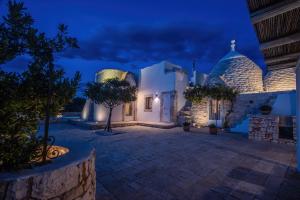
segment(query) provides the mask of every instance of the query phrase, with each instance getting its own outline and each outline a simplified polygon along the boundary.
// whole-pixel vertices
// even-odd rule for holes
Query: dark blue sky
[[[37,27],[51,36],[55,33],[57,24],[64,23],[68,25],[70,34],[78,38],[81,49],[68,51],[59,56],[57,64],[65,68],[68,75],[72,74],[77,70],[82,71],[82,82],[93,81],[94,73],[102,68],[113,67],[131,71],[165,60],[181,65],[190,71],[193,59],[197,59],[197,69],[204,72],[208,73],[217,61],[230,50],[230,40],[234,38],[237,42],[237,50],[254,60],[257,64],[263,67],[263,59],[258,47],[258,42],[249,17],[246,0],[151,0],[65,0],[25,0],[25,4],[35,21]],[[18,72],[23,69],[26,58],[20,58],[5,67]],[[0,12],[2,16],[6,11],[6,0],[0,0]]]

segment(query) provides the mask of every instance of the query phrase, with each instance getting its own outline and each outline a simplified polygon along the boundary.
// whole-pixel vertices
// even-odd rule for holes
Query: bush
[[[190,126],[191,123],[189,122],[185,122],[184,121],[183,126]]]
[[[80,112],[82,111],[86,101],[86,99],[81,97],[77,97],[75,98],[68,104],[64,107],[64,112]]]
[[[211,124],[207,126],[210,128],[217,128],[215,124]]]
[[[7,73],[3,71],[0,71],[0,117],[1,121],[0,126],[0,171],[7,170],[18,169],[28,167],[30,162],[36,155],[36,150],[40,144],[40,143],[36,136],[36,133],[38,125],[38,121],[39,111],[38,113],[39,104],[32,101],[30,91],[24,85],[23,79],[18,75],[14,73]]]
[[[45,162],[51,137],[48,136],[49,122],[50,116],[54,115],[67,103],[75,96],[80,78],[78,71],[72,79],[64,77],[64,70],[55,68],[55,54],[61,52],[68,47],[74,48],[77,47],[77,39],[67,36],[67,27],[64,25],[59,25],[57,34],[52,38],[46,37],[46,34],[39,31],[33,26],[33,20],[22,2],[13,1],[9,1],[7,16],[2,17],[0,23],[0,64],[4,64],[12,60],[21,55],[26,55],[31,57],[28,67],[22,74],[4,72],[0,68],[0,117],[1,121],[0,126],[0,170],[13,170],[23,168],[31,165],[33,160],[37,160],[37,156]],[[38,125],[38,120],[45,118],[44,136],[41,139],[36,137]]]

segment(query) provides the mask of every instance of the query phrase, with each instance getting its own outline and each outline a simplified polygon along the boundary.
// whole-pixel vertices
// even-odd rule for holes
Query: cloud
[[[21,56],[17,57],[11,61],[8,62],[2,65],[5,67],[5,68],[10,70],[11,71],[22,71],[26,69],[27,69],[30,59],[28,56]]]
[[[225,31],[219,28],[201,24],[192,25],[186,24],[173,24],[175,25],[156,26],[152,27],[142,26],[110,27],[105,27],[101,29],[94,35],[86,40],[79,43],[81,49],[68,51],[62,56],[72,58],[77,57],[89,60],[95,60],[112,61],[120,63],[158,61],[168,59],[174,59],[191,60],[195,58],[201,58],[209,60],[214,60],[224,53],[224,47],[229,46],[227,42],[231,39],[226,38]]]

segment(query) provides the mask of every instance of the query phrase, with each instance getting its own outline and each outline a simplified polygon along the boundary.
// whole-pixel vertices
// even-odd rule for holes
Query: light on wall
[[[157,91],[155,94],[155,96],[154,101],[157,102],[159,101],[159,96]]]

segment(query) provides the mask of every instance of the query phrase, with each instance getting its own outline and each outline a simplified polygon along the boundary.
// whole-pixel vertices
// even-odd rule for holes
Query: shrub
[[[77,48],[76,39],[67,36],[67,27],[64,25],[59,25],[57,34],[52,38],[48,38],[45,33],[39,32],[33,25],[33,20],[22,2],[13,1],[9,1],[8,6],[8,12],[7,16],[3,17],[0,23],[0,64],[4,64],[14,59],[20,55],[32,56],[27,70],[21,75],[14,73],[7,73],[0,69],[0,92],[1,96],[0,103],[0,170],[10,170],[22,168],[31,165],[31,161],[42,154],[43,162],[45,162],[47,154],[49,142],[53,137],[48,137],[49,121],[50,116],[54,115],[67,103],[74,97],[80,78],[78,71],[72,79],[64,78],[64,70],[55,68],[55,53],[61,52],[68,47]],[[45,119],[45,133],[42,139],[36,137],[37,128],[39,119]],[[43,149],[41,152],[41,143],[42,142]]]
[[[3,71],[0,71],[0,117],[1,121],[0,126],[0,167],[1,171],[6,170],[18,169],[30,166],[29,161],[34,159],[36,150],[41,143],[36,137],[36,133],[38,125],[39,108],[39,104],[31,100],[31,94],[28,88],[24,87],[23,80],[20,76],[14,73],[7,73]]]
[[[86,99],[81,97],[78,97],[74,98],[71,102],[66,105],[65,104],[64,111],[65,112],[81,112],[83,108],[86,101]]]
[[[210,128],[217,128],[215,124],[211,124],[207,126]]]
[[[190,126],[191,123],[189,122],[185,122],[184,121],[183,126]]]

